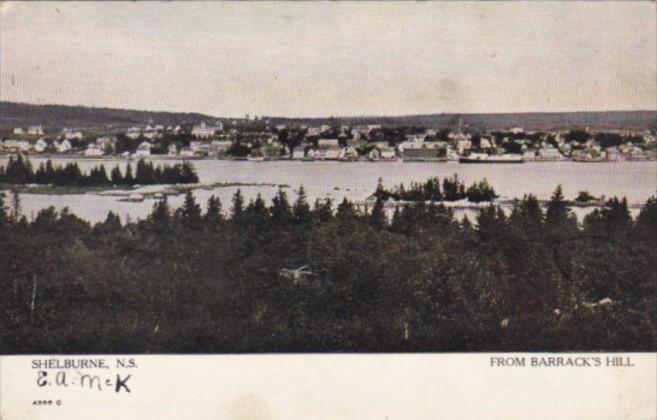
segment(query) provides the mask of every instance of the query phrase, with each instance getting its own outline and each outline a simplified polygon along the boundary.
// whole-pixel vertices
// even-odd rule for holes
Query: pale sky
[[[511,112],[657,109],[656,2],[633,2],[462,2],[376,3],[314,2],[297,3],[151,2],[67,3],[49,2],[3,3],[0,7],[0,100],[207,113],[216,116],[270,115],[299,116],[398,115],[449,112]]]

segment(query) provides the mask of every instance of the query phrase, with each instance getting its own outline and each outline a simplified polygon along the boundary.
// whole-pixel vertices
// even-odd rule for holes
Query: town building
[[[176,144],[174,143],[169,144],[167,151],[168,156],[172,157],[176,157],[178,154],[178,148]]]
[[[72,150],[72,146],[69,140],[67,139],[63,139],[63,140],[54,142],[54,146],[57,153],[67,153],[71,151]]]
[[[143,142],[139,144],[135,153],[135,156],[142,157],[150,156],[151,154],[151,150],[153,146],[150,142],[146,141],[143,141]]]
[[[216,126],[207,125],[204,121],[199,125],[195,125],[192,130],[191,133],[194,137],[199,138],[208,138],[213,137],[217,130]]]
[[[104,155],[104,151],[98,144],[94,143],[89,143],[87,147],[84,152],[84,156],[89,157],[99,157]]]
[[[42,125],[34,125],[28,127],[28,134],[31,135],[43,135],[44,133]]]
[[[297,146],[293,148],[292,155],[292,159],[303,159],[305,156],[305,147],[301,146]]]
[[[3,141],[2,145],[4,150],[12,152],[27,152],[32,149],[32,145],[29,141],[25,140],[15,139],[8,139]]]
[[[48,147],[48,144],[43,137],[34,144],[34,148],[35,152],[40,153],[42,153],[46,151]]]

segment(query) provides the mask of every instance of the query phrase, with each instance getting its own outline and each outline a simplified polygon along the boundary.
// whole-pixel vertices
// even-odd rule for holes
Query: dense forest
[[[44,209],[31,221],[20,215],[20,195],[5,197],[0,212],[0,278],[1,320],[0,353],[383,352],[510,351],[657,351],[657,197],[649,198],[635,220],[631,217],[625,200],[612,199],[578,223],[558,187],[545,209],[531,195],[518,200],[510,213],[491,205],[480,210],[475,220],[457,220],[444,205],[419,201],[397,209],[388,220],[380,197],[369,211],[345,200],[336,207],[329,200],[308,204],[302,187],[293,201],[281,190],[269,205],[259,197],[247,203],[238,190],[228,207],[212,196],[205,211],[190,192],[181,208],[171,209],[165,199],[156,202],[148,219],[126,223],[110,212],[105,221],[92,226],[66,210]]]
[[[55,165],[49,160],[38,167],[35,172],[29,159],[19,154],[10,156],[6,166],[0,165],[0,184],[22,185],[27,184],[50,184],[56,186],[101,187],[114,185],[121,186],[198,183],[199,179],[193,165],[188,162],[170,165],[155,165],[142,159],[137,162],[135,171],[133,176],[132,164],[128,163],[124,174],[117,165],[112,169],[109,176],[103,164],[93,168],[87,173],[83,173],[75,162],[70,162],[65,165]]]

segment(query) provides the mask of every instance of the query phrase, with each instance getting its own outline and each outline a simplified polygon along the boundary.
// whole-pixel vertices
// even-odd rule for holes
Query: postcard
[[[97,419],[357,420],[502,419],[657,419],[657,16],[655,2],[477,1],[393,2],[70,2],[0,2],[0,418],[4,420]]]

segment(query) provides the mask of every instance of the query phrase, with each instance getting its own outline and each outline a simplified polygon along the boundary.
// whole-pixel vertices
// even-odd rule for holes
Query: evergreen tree
[[[303,185],[301,185],[298,192],[298,196],[296,201],[293,207],[293,214],[297,222],[302,224],[310,221],[310,207],[307,201],[307,197]]]
[[[249,225],[257,229],[263,228],[267,222],[269,217],[269,213],[265,203],[260,194],[258,194],[255,200],[251,200],[245,211],[245,217]]]
[[[204,220],[207,226],[214,227],[219,226],[223,221],[222,204],[219,198],[212,195],[208,200],[206,213],[204,217]]]
[[[12,220],[17,221],[18,221],[19,218],[21,214],[22,209],[21,208],[21,200],[19,191],[17,189],[13,189],[11,192],[12,196],[12,209],[11,216]]]
[[[0,227],[2,227],[9,223],[9,216],[7,212],[7,209],[4,202],[5,196],[4,192],[0,191]]]
[[[648,239],[653,238],[657,240],[657,196],[651,196],[642,207],[636,220],[635,227],[636,231],[644,238]]]
[[[390,227],[390,231],[397,233],[401,233],[403,229],[403,224],[402,220],[401,211],[399,205],[396,205],[392,216]]]
[[[232,221],[239,221],[243,215],[244,207],[244,199],[240,189],[237,189],[232,198],[231,217]]]
[[[117,185],[121,185],[124,183],[124,179],[121,172],[117,164],[112,170],[111,173],[111,180],[112,184]]]
[[[570,217],[570,211],[564,198],[561,185],[558,185],[554,191],[547,205],[546,219],[546,223],[551,226],[561,226],[566,224]]]
[[[181,209],[181,222],[185,227],[189,229],[196,230],[200,229],[202,220],[201,214],[201,210],[200,205],[196,203],[195,199],[191,191],[187,191],[183,205]]]
[[[353,218],[357,215],[353,204],[345,197],[342,202],[338,205],[337,210],[337,218],[341,220],[345,220]]]
[[[287,194],[280,187],[276,196],[272,200],[272,205],[270,209],[272,221],[276,226],[285,226],[292,221],[292,213],[290,205],[287,198]]]
[[[384,207],[384,203],[383,199],[378,195],[370,215],[370,224],[377,229],[381,230],[387,227],[387,220]]]
[[[316,199],[314,206],[313,213],[313,218],[319,223],[323,223],[327,222],[331,220],[333,216],[332,203],[332,199],[326,198],[328,199],[322,200]]]
[[[132,164],[128,163],[126,168],[126,172],[124,177],[123,178],[123,184],[131,186],[135,184],[135,180],[133,175]]]
[[[164,230],[168,229],[171,225],[171,212],[166,195],[161,200],[157,201],[154,205],[150,215],[148,217],[148,221],[151,226],[152,227],[157,230]]]
[[[104,230],[113,232],[121,229],[121,222],[120,217],[111,211],[109,211],[105,220],[103,223],[103,226]]]
[[[382,178],[378,178],[377,185],[374,195],[376,198],[380,198],[385,199],[389,196],[383,185],[383,181]]]

